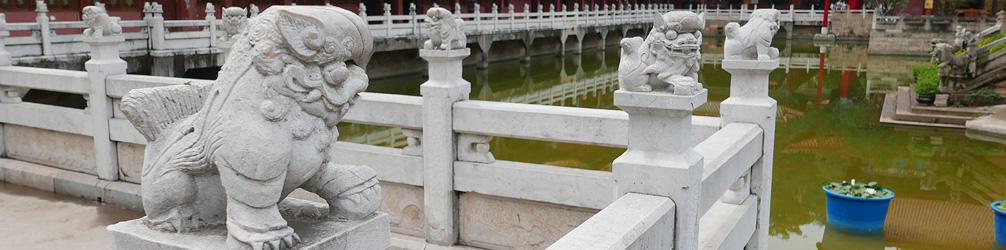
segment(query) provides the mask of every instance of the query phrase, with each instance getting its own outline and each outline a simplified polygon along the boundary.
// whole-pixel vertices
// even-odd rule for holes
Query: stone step
[[[962,128],[966,121],[973,119],[970,115],[966,116],[941,114],[915,113],[913,108],[917,103],[914,98],[908,87],[899,87],[896,99],[896,107],[894,111],[893,119],[898,121],[918,123],[912,125],[924,125],[928,124],[935,125],[940,124],[953,126],[940,126],[943,127],[951,127]]]

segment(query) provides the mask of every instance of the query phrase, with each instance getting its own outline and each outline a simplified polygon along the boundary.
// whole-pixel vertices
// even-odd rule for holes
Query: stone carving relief
[[[238,7],[229,7],[222,10],[222,17],[223,21],[220,28],[227,33],[219,39],[222,41],[227,41],[236,40],[244,31],[247,25],[248,20],[247,15],[248,13],[246,9]]]
[[[957,49],[953,46],[949,44],[943,43],[938,43],[933,50],[932,57],[936,59],[939,63],[938,67],[943,68],[949,65],[953,67],[953,68],[964,67],[970,62],[968,52],[961,55],[955,55],[954,53]]]
[[[490,147],[489,143],[494,136],[463,134],[459,134],[457,137],[457,145],[458,149],[457,152],[459,160],[463,161],[485,163],[492,163],[496,161],[493,155],[490,151]]]
[[[459,18],[456,19],[452,13],[444,8],[435,7],[428,9],[425,21],[428,35],[430,39],[424,42],[424,49],[436,49],[443,50],[460,49],[465,47],[467,43],[466,39],[464,21]]]
[[[250,4],[249,8],[250,18],[253,18],[257,16],[260,12],[260,10],[258,6],[254,4]]]
[[[724,27],[724,31],[726,38],[724,45],[724,55],[725,59],[755,60],[770,60],[777,59],[779,55],[778,49],[771,47],[771,42],[773,37],[780,28],[779,20],[780,12],[774,9],[760,9],[753,11],[751,18],[746,24],[742,26],[735,22],[731,22]]]
[[[89,27],[83,31],[83,35],[87,37],[99,37],[122,34],[122,27],[114,20],[109,16],[104,8],[97,6],[87,6],[82,11],[82,18],[84,23]]]
[[[622,49],[618,72],[619,85],[622,90],[643,92],[658,91],[667,92],[678,95],[693,95],[702,89],[702,84],[697,82],[701,56],[700,51],[700,46],[702,39],[701,29],[705,26],[705,19],[704,14],[697,14],[687,11],[675,11],[661,15],[655,13],[653,27],[646,39],[638,37],[624,38],[620,43]]]
[[[329,152],[338,135],[337,124],[369,84],[368,75],[353,61],[368,57],[373,53],[373,39],[366,22],[354,13],[335,7],[309,6],[273,6],[249,22],[247,35],[238,38],[233,47],[233,53],[221,70],[218,80],[210,85],[180,85],[132,90],[122,99],[121,110],[148,141],[141,178],[146,224],[153,229],[170,232],[200,231],[204,228],[224,225],[227,230],[227,247],[233,249],[281,249],[294,247],[300,239],[280,214],[278,203],[294,190],[301,188],[317,194],[329,203],[328,219],[353,220],[372,214],[380,205],[381,193],[375,171],[368,167],[337,164]]]

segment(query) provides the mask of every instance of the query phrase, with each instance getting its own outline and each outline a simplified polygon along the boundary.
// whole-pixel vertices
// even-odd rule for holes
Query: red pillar
[[[822,94],[824,78],[825,68],[824,70],[825,60],[825,50],[823,46],[821,49],[820,55],[819,68],[819,81],[817,91],[817,100],[816,105],[819,110],[821,108],[822,98]]]
[[[827,28],[829,23],[828,20],[829,20],[830,0],[825,0],[825,3],[823,7],[824,11],[823,28]]]
[[[852,72],[850,71],[843,71],[840,80],[841,78],[840,85],[840,97],[846,100],[849,96],[850,87],[852,78]]]

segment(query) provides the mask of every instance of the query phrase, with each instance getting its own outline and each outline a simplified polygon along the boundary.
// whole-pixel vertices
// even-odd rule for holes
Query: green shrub
[[[832,192],[844,195],[862,198],[886,198],[893,195],[891,192],[885,191],[882,187],[876,186],[877,182],[861,183],[863,182],[857,183],[856,183],[854,178],[851,183],[844,181],[840,183],[836,182],[827,182],[823,184],[825,188]]]
[[[987,45],[1004,37],[1006,37],[1006,33],[997,33],[997,34],[990,36],[982,40],[978,45],[979,48],[983,47]]]
[[[1005,47],[1006,49],[1006,43],[1004,43],[990,49],[990,53],[994,53],[998,51],[1003,50]]]
[[[915,87],[915,91],[918,96],[933,96],[938,93],[939,85],[940,82],[939,69],[935,63],[929,65],[913,67],[913,74],[917,80]]]
[[[990,90],[982,90],[980,91],[972,91],[968,94],[974,98],[979,98],[996,101],[1004,99],[1003,98],[1003,96],[997,92]]]
[[[965,107],[962,103],[958,101],[959,102],[956,102],[952,105],[950,106],[956,108],[961,108]]]

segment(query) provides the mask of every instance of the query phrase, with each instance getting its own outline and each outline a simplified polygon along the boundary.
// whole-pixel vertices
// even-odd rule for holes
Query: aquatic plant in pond
[[[825,187],[830,191],[838,194],[861,198],[866,198],[870,199],[875,198],[886,198],[892,196],[892,193],[881,187],[876,186],[877,182],[861,183],[856,183],[854,178],[851,182],[828,182],[823,185]]]

